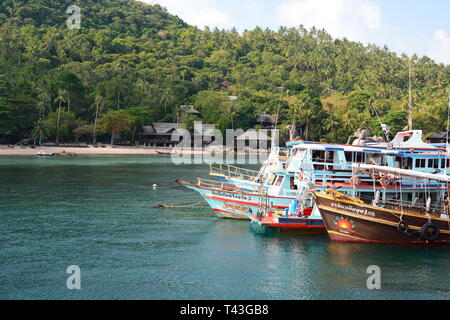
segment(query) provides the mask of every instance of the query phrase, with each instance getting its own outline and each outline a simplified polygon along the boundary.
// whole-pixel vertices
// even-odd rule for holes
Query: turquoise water
[[[363,245],[330,243],[326,236],[307,237],[261,233],[246,222],[216,219],[205,202],[195,207],[172,209],[156,209],[151,207],[162,203],[181,204],[193,203],[202,200],[197,194],[178,185],[173,181],[179,177],[187,180],[207,176],[208,166],[174,166],[167,156],[85,156],[73,158],[0,157],[0,299],[394,299],[449,299],[450,279],[448,272],[450,265],[450,248],[421,248],[379,245]],[[81,290],[70,290],[66,288],[67,268],[71,265],[78,265],[81,270]],[[381,290],[368,290],[366,267],[377,264],[381,269]]]

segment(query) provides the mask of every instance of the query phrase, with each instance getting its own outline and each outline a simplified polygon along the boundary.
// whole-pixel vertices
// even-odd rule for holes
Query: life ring
[[[361,179],[358,177],[354,176],[350,178],[349,182],[352,186],[356,186],[361,183]]]
[[[407,234],[409,230],[409,228],[407,224],[403,221],[400,221],[398,225],[397,226],[397,230],[401,232],[402,233]]]
[[[380,180],[380,183],[384,189],[387,186],[389,186],[391,182],[389,178],[385,176],[386,177],[382,177]]]
[[[299,181],[303,181],[303,174],[302,170],[300,170],[298,175],[298,179]]]
[[[436,241],[440,234],[440,230],[438,226],[436,224],[430,223],[426,223],[421,229],[420,233],[422,237],[426,240],[431,241]]]

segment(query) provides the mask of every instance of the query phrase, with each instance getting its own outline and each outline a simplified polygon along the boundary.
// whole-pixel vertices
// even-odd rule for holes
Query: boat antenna
[[[389,143],[390,141],[389,136],[388,138],[387,131],[386,132],[385,127],[380,118],[376,108],[375,107],[373,102],[371,105],[373,109],[374,110],[381,127],[385,136],[387,142]]]
[[[281,89],[279,102],[276,115],[275,124],[275,131],[277,128],[278,121],[280,109],[281,108],[281,104],[284,88],[284,84],[282,84],[282,86],[278,88]]]
[[[448,158],[450,157],[449,138],[450,120],[450,88],[448,91],[449,96],[448,105],[448,111],[446,137],[446,144],[445,163],[445,170],[444,174],[447,175],[448,161],[449,163]]]
[[[284,82],[281,87],[278,88],[281,89],[279,102],[278,105],[275,122],[274,132],[273,130],[272,134],[272,138],[271,140],[272,148],[277,147],[276,145],[275,147],[275,135],[277,131],[277,128],[279,116],[281,105],[281,103],[283,95],[284,87]]]
[[[409,110],[408,117],[408,127],[410,131],[413,130],[412,110],[412,58],[410,58],[409,61],[409,99],[408,106]]]

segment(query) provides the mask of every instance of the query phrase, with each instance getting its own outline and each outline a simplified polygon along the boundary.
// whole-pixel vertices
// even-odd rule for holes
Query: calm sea
[[[326,236],[310,237],[261,233],[247,222],[216,219],[205,202],[193,207],[173,209],[156,209],[151,207],[160,204],[191,204],[202,200],[199,195],[176,184],[174,180],[178,178],[189,180],[198,177],[208,177],[208,166],[175,166],[167,156],[82,156],[73,158],[0,157],[0,299],[450,299],[450,248],[421,248],[379,245],[362,245],[331,243]],[[81,271],[81,290],[68,290],[66,268],[71,265],[78,265]],[[381,290],[367,290],[367,268],[372,265],[381,267]]]

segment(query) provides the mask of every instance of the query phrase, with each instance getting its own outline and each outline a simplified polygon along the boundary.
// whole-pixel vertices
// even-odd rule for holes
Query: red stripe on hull
[[[324,225],[320,226],[314,225],[309,225],[306,223],[276,223],[268,225],[271,227],[290,229],[321,229],[325,231],[325,227]]]
[[[249,205],[257,207],[259,206],[259,204],[254,202],[249,202],[226,198],[215,196],[208,197],[214,200],[224,201],[234,203]],[[281,209],[285,209],[289,208],[288,206],[274,205],[273,206],[274,208]]]
[[[239,214],[228,211],[223,210],[219,209],[213,209],[213,211],[223,213],[229,214],[235,216],[239,219],[246,220],[248,219],[246,215],[244,214]]]
[[[251,219],[258,221],[257,223],[262,227],[267,227],[274,230],[282,232],[290,232],[313,233],[326,233],[325,225],[311,225],[307,222],[301,223],[303,222],[295,223],[279,223],[273,218],[268,217],[261,219],[257,219],[255,215],[251,215]],[[312,222],[316,222],[318,220],[312,220]]]

